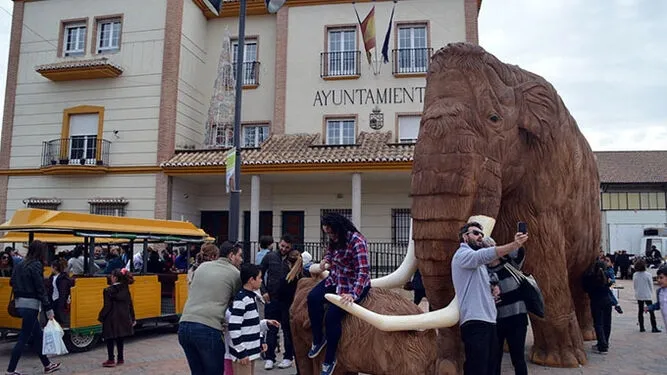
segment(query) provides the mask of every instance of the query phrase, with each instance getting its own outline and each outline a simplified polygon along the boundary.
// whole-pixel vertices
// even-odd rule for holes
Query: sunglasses
[[[476,230],[472,230],[467,233],[468,235],[472,234],[478,236],[483,235],[483,232]]]
[[[0,258],[2,260],[7,260],[10,258],[6,256],[4,256]]]

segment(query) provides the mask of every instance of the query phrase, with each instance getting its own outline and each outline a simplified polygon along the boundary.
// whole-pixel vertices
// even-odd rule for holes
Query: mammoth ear
[[[520,113],[517,120],[519,129],[523,130],[539,140],[543,139],[551,133],[551,127],[558,126],[558,115],[556,99],[554,90],[549,86],[535,81],[523,84],[517,87],[517,103],[520,103]]]

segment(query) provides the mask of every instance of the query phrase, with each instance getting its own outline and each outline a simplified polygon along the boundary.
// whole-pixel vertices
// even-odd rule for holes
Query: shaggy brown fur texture
[[[426,374],[433,374],[436,357],[436,334],[434,330],[419,332],[385,332],[377,330],[369,324],[348,314],[343,321],[343,333],[337,349],[337,365],[335,374],[340,375],[362,373],[377,375]],[[305,278],[299,281],[295,298],[290,310],[290,320],[297,365],[301,375],[319,375],[324,355],[324,351],[313,361],[306,356],[313,341],[307,307],[307,295],[319,280],[309,278]],[[379,314],[396,315],[408,315],[422,313],[420,309],[410,301],[396,293],[385,289],[372,288],[361,305]]]
[[[542,77],[502,62],[478,46],[457,42],[439,50],[433,57],[428,73],[423,116],[414,156],[412,187],[415,249],[429,302],[435,310],[446,306],[455,294],[451,280],[451,258],[459,245],[458,230],[472,214],[485,215],[498,219],[492,235],[500,245],[512,241],[518,220],[527,222],[530,238],[525,247],[527,251],[526,271],[534,274],[543,291],[546,305],[545,319],[530,316],[535,340],[531,355],[532,361],[549,366],[574,367],[587,362],[582,341],[594,338],[587,297],[581,288],[581,275],[596,257],[600,241],[599,178],[594,156],[589,145],[554,88]],[[438,338],[438,373],[460,373],[463,358],[459,328],[441,329]]]

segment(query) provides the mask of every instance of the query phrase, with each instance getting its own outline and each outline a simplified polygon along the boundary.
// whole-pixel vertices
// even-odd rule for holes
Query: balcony
[[[344,51],[340,52],[321,52],[320,71],[321,78],[330,80],[341,79],[355,79],[360,77],[361,73],[361,51]]]
[[[108,58],[104,58],[85,60],[70,60],[49,64],[40,65],[35,67],[35,71],[51,81],[66,81],[92,79],[113,78],[119,77],[123,73],[123,69],[118,65],[111,62]]]
[[[259,80],[260,62],[256,61],[249,62],[243,62],[243,88],[248,89],[257,88],[259,85]],[[236,76],[236,62],[233,62],[233,69],[234,79]]]
[[[418,76],[423,75],[427,72],[431,56],[433,52],[433,48],[413,48],[409,49],[405,48],[406,49],[393,49],[393,60],[392,73],[396,76]]]
[[[109,153],[111,142],[103,139],[99,139],[95,136],[73,136],[69,138],[59,139],[43,142],[42,159],[41,168],[45,170],[45,173],[70,173],[74,171],[89,173],[105,173],[109,163]]]

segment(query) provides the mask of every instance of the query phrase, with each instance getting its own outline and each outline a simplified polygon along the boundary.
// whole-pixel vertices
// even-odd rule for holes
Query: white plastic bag
[[[56,356],[61,355],[68,354],[67,349],[63,340],[64,331],[60,325],[54,320],[50,319],[44,329],[43,334],[43,339],[42,354],[45,355]]]

